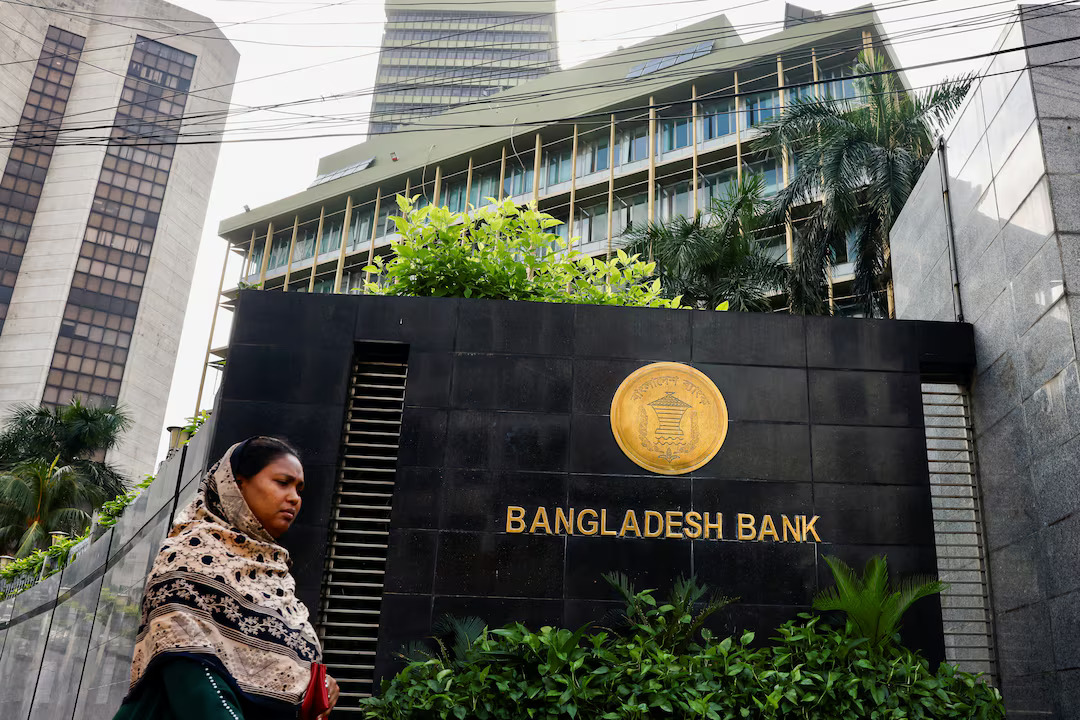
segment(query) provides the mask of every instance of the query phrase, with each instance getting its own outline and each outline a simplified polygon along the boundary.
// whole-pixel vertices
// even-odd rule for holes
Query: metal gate
[[[922,393],[939,574],[939,579],[949,584],[941,598],[945,642],[946,660],[967,671],[987,673],[993,682],[996,669],[982,521],[973,443],[969,397],[965,389],[957,384],[923,383]]]
[[[357,347],[350,387],[337,483],[334,496],[317,628],[322,642],[328,671],[341,685],[341,697],[336,712],[360,713],[357,700],[372,694],[390,517],[407,371],[407,348],[399,345],[364,344]]]

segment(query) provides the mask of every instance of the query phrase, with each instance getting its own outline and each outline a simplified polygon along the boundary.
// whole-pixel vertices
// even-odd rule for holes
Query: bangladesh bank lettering
[[[772,514],[731,513],[687,511],[627,510],[623,513],[609,513],[607,509],[554,507],[551,511],[542,506],[528,510],[520,506],[507,506],[505,532],[514,534],[572,535],[650,538],[752,541],[757,542],[822,542],[816,527],[819,516]]]

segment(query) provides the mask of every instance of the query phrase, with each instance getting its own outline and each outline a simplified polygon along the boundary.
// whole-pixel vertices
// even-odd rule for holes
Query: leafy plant
[[[836,584],[820,593],[814,600],[814,608],[822,612],[835,611],[844,612],[860,634],[868,640],[873,648],[893,640],[899,628],[900,619],[913,603],[922,598],[942,592],[946,588],[945,584],[931,578],[916,577],[907,579],[898,589],[891,589],[888,577],[887,561],[884,555],[876,555],[868,561],[861,577],[842,561],[834,557],[824,556]]]
[[[561,222],[531,207],[519,208],[511,200],[473,211],[472,215],[452,212],[445,207],[429,206],[414,209],[413,200],[397,196],[402,216],[393,218],[401,239],[395,242],[391,258],[376,257],[364,270],[379,275],[379,281],[365,284],[365,293],[400,296],[486,298],[569,303],[680,308],[681,297],[663,297],[661,281],[653,276],[656,266],[621,251],[611,259],[592,258],[567,249],[567,242],[548,231]]]
[[[703,624],[727,602],[692,581],[680,581],[665,603],[658,603],[651,590],[636,592],[624,577],[607,578],[623,595],[627,605],[617,629],[587,625],[575,631],[544,626],[535,632],[518,623],[478,633],[469,646],[448,656],[444,652],[412,661],[396,677],[383,681],[380,696],[359,701],[370,720],[569,718],[620,720],[624,718],[707,718],[711,720],[902,720],[1003,720],[1004,710],[999,693],[978,678],[943,663],[935,673],[925,659],[897,644],[873,648],[851,622],[843,628],[826,627],[819,617],[806,614],[781,626],[770,644],[753,646],[754,634],[716,638]]]
[[[763,134],[751,147],[769,151],[779,157],[786,148],[794,152],[799,171],[792,182],[778,193],[770,208],[769,222],[778,223],[809,208],[808,215],[796,226],[798,233],[788,292],[791,311],[806,314],[827,313],[828,270],[837,248],[844,248],[851,237],[854,251],[854,292],[866,315],[885,313],[884,293],[889,282],[888,237],[892,224],[907,200],[933,150],[932,136],[946,125],[968,92],[972,79],[970,75],[942,82],[922,93],[908,93],[886,59],[877,53],[863,52],[853,68],[859,103],[854,105],[830,99],[803,98],[763,127]]]
[[[117,407],[95,407],[82,404],[79,398],[75,398],[68,406],[50,407],[25,404],[16,406],[7,419],[4,428],[0,433],[0,470],[11,470],[23,463],[40,463],[48,466],[58,457],[57,466],[67,468],[81,483],[98,489],[108,497],[126,490],[126,480],[120,472],[103,460],[104,454],[118,444],[124,431],[130,427],[131,420],[125,411]]]
[[[627,252],[654,259],[664,295],[668,297],[682,296],[685,304],[704,309],[717,309],[720,304],[741,311],[770,311],[769,294],[783,290],[787,283],[788,267],[785,261],[770,256],[761,244],[766,231],[764,224],[764,179],[759,175],[752,175],[730,186],[725,195],[714,199],[708,215],[699,214],[692,218],[679,216],[668,222],[654,223],[631,231],[625,236]]]
[[[60,532],[79,535],[89,525],[90,515],[79,506],[92,505],[100,501],[101,491],[91,485],[81,483],[74,468],[70,466],[58,466],[60,459],[58,455],[50,465],[36,460],[22,463],[0,477],[0,546],[15,550],[16,557],[24,557],[35,550],[48,547],[51,533]]]
[[[63,569],[69,562],[71,549],[88,538],[90,533],[85,533],[78,536],[66,538],[47,548],[38,550],[14,561],[0,570],[0,580],[10,582],[20,577],[30,577],[36,580],[48,577]],[[134,501],[154,480],[154,476],[148,474],[145,480],[129,492],[118,496],[115,500],[104,503],[98,515],[97,524],[102,527],[111,527],[116,524],[124,509]],[[0,592],[0,600],[23,591],[35,583],[31,582],[8,593]],[[47,568],[47,572],[43,575],[43,568]]]
[[[96,521],[98,526],[108,528],[114,526],[121,516],[124,508],[133,503],[152,482],[155,478],[151,475],[147,475],[145,480],[129,492],[119,494],[113,500],[103,503]]]
[[[207,422],[212,412],[211,408],[197,412],[193,417],[187,418],[187,424],[182,427],[181,431],[187,434],[187,439],[182,444],[186,445],[190,441],[201,426]]]

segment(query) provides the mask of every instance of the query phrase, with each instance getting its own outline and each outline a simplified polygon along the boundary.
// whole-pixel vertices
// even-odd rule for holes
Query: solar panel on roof
[[[337,170],[317,176],[315,180],[309,185],[309,189],[311,188],[354,173],[359,172],[367,168],[374,162],[375,158],[372,157]]]
[[[678,52],[649,60],[632,66],[626,74],[625,79],[635,78],[707,55],[712,51],[715,42],[710,40],[701,42],[683,49]]]

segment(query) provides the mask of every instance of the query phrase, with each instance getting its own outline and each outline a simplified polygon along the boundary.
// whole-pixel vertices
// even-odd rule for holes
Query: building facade
[[[496,5],[477,5],[473,3],[420,3],[397,0],[387,0],[385,25],[371,112],[370,133],[375,134],[389,132],[403,124],[453,108],[463,106],[556,70],[558,65],[555,0],[533,0]]]
[[[974,460],[979,469],[982,527],[971,526],[968,532],[982,531],[989,563],[989,599],[992,607],[1001,689],[1011,718],[1080,718],[1080,484],[1080,298],[1080,208],[1078,188],[1080,105],[1075,83],[1080,68],[1080,5],[1022,6],[1018,21],[1003,32],[995,56],[959,111],[891,232],[897,316],[910,319],[964,320],[975,327],[976,368],[971,390]]]
[[[184,145],[180,137],[182,118],[190,113],[206,117],[211,134],[222,130],[239,54],[210,20],[160,0],[103,1],[50,10],[16,3],[1,7],[0,125],[4,130],[0,159],[0,413],[19,403],[63,405],[78,396],[91,403],[120,405],[132,415],[133,425],[109,459],[134,476],[151,470],[155,458],[190,285],[218,153],[216,144]]]
[[[744,44],[725,17],[718,16],[575,67],[545,76],[454,113],[455,128],[446,128],[444,118],[418,120],[412,132],[381,136],[321,159],[316,182],[303,192],[221,222],[219,233],[249,256],[242,280],[265,288],[321,292],[349,292],[362,287],[365,266],[373,255],[388,252],[394,233],[395,195],[404,194],[459,211],[485,204],[492,198],[534,203],[564,223],[553,231],[574,240],[573,248],[591,256],[611,253],[629,226],[707,210],[712,199],[748,173],[762,174],[769,194],[791,181],[797,170],[790,157],[777,159],[752,149],[758,125],[776,115],[795,98],[812,95],[841,102],[857,102],[850,70],[858,53],[869,47],[890,55],[871,5],[819,18],[789,17],[782,31]],[[843,247],[838,249],[833,280],[835,310],[845,312],[854,272]],[[775,256],[791,258],[795,227],[790,223],[776,227],[766,243]]]

